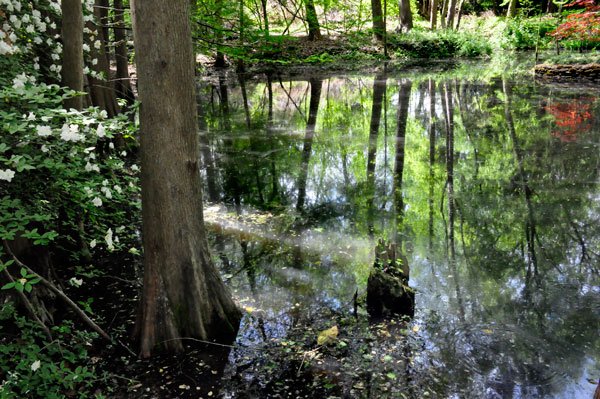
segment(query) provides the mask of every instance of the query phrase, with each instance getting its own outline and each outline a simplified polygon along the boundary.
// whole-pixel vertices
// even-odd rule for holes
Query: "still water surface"
[[[600,147],[600,104],[597,90],[551,86],[489,70],[485,64],[474,63],[363,74],[333,75],[307,69],[302,76],[220,76],[203,82],[199,103],[206,206],[205,214],[217,263],[245,312],[236,345],[229,358],[221,391],[224,397],[582,398],[591,398],[600,374],[600,198],[599,187]],[[369,324],[364,307],[354,316],[354,294],[362,298],[378,238],[398,243],[410,262],[410,285],[416,289],[416,315],[410,323]],[[315,351],[318,332],[337,324],[339,330],[338,343]]]

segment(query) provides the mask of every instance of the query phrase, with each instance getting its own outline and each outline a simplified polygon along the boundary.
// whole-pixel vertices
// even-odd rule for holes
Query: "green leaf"
[[[29,294],[32,290],[32,285],[29,283],[27,283],[27,285],[26,283],[24,287],[25,291],[27,291]]]
[[[14,287],[16,283],[15,282],[11,282],[9,283],[8,283],[3,286],[2,286],[1,290],[6,290]]]
[[[396,375],[393,373],[387,373],[386,376],[391,379],[396,379]]]
[[[27,270],[25,268],[21,268],[20,273],[22,277],[26,277],[27,275]]]

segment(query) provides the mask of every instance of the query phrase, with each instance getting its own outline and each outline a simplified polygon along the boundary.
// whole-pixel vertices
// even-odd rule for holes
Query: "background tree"
[[[399,24],[397,30],[400,32],[407,32],[411,30],[413,26],[413,22],[412,13],[410,6],[410,0],[399,0]]]
[[[308,31],[309,29],[308,36],[309,40],[316,40],[321,38],[320,26],[317,15],[316,9],[313,0],[304,0],[305,5],[306,19],[308,23]]]
[[[203,220],[201,184],[199,171],[196,103],[189,0],[170,1],[146,0],[132,2],[132,10],[139,93],[142,104],[140,110],[141,139],[143,240],[144,248],[144,282],[137,328],[143,357],[148,357],[158,343],[171,352],[184,349],[181,337],[194,337],[206,340],[229,340],[235,336],[241,316],[210,257]]]
[[[372,13],[373,23],[373,29],[374,35],[376,39],[382,41],[384,32],[386,28],[384,25],[384,19],[382,9],[381,0],[371,0]]]
[[[61,34],[63,43],[62,76],[63,85],[72,90],[83,92],[83,29],[84,25],[83,20],[83,12],[82,5],[80,0],[63,0],[61,4],[62,16],[62,23]],[[81,95],[65,100],[64,104],[67,109],[73,108],[81,111],[83,104]]]

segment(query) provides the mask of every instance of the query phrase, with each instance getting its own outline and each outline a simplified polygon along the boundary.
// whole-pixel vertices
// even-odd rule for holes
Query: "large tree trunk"
[[[115,51],[116,71],[116,83],[115,88],[117,96],[127,100],[129,104],[133,104],[134,100],[134,96],[130,81],[128,60],[127,43],[127,38],[125,29],[124,18],[125,10],[123,6],[123,0],[114,0],[114,33],[116,45]]]
[[[180,337],[193,337],[205,340],[231,341],[236,335],[241,315],[222,281],[210,255],[203,221],[202,198],[199,168],[193,56],[190,27],[189,0],[137,0],[132,2],[132,10],[139,94],[142,103],[140,111],[142,177],[141,175],[144,258],[144,282],[138,327],[142,356],[147,358],[158,344],[170,352],[184,349]]]
[[[385,29],[383,16],[382,9],[381,0],[371,0],[372,12],[373,25],[373,29],[374,35],[377,40],[381,41],[383,40],[383,36]]]
[[[84,28],[82,5],[80,0],[63,0],[61,4],[62,14],[62,29],[61,31],[63,43],[62,81],[63,85],[74,91],[83,92],[83,26]],[[83,96],[76,96],[64,101],[64,105],[66,109],[73,108],[77,110],[81,110],[83,105]]]
[[[412,29],[413,25],[413,21],[412,14],[410,6],[410,0],[399,0],[399,24],[397,30],[400,32],[408,32]]]
[[[308,23],[308,28],[309,32],[308,37],[309,40],[316,40],[321,38],[320,26],[318,20],[317,14],[313,0],[304,0],[305,4],[306,19]]]

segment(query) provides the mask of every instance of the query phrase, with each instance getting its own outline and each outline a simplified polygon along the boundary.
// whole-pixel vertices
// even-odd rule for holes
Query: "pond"
[[[600,375],[600,147],[600,104],[597,90],[537,84],[529,75],[513,76],[506,67],[494,68],[486,61],[407,68],[387,68],[364,74],[336,74],[308,68],[299,74],[221,75],[202,81],[199,102],[206,221],[216,262],[244,313],[238,337],[224,368],[219,395],[229,398],[281,397],[522,398],[591,398]],[[379,238],[396,243],[409,260],[411,285],[416,291],[415,317],[370,323],[365,306],[366,281],[373,264],[375,244]],[[335,325],[338,329],[337,339],[328,345],[317,346],[318,333]]]

